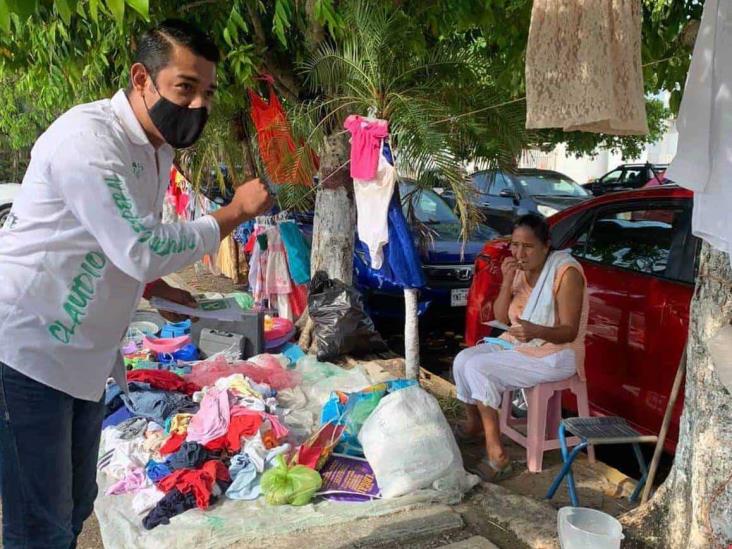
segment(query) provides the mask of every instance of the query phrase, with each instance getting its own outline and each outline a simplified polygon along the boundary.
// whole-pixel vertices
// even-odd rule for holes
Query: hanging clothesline
[[[459,115],[452,116],[430,123],[430,125],[434,125],[455,120],[463,117],[498,108],[526,100],[525,95],[519,98],[503,102],[479,109]],[[325,182],[350,164],[350,159],[339,166],[321,181],[313,185],[301,198],[304,199],[321,188]],[[645,68],[659,64],[680,57],[679,55],[674,55],[668,57],[643,64],[642,67]],[[334,134],[337,136],[345,133],[349,130],[342,130]]]
[[[524,101],[526,100],[526,96],[522,96],[522,97],[486,107],[458,115],[448,117],[431,123],[430,125],[433,125],[453,121],[459,118],[498,108],[512,104]],[[652,66],[680,57],[678,54],[669,57],[649,62],[642,65],[642,68],[646,68]]]

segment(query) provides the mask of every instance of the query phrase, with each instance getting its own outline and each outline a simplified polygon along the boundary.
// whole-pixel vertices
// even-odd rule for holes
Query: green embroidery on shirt
[[[102,277],[103,271],[107,263],[107,258],[100,252],[88,252],[80,266],[78,274],[73,278],[67,295],[62,307],[67,317],[67,321],[57,320],[48,326],[48,331],[53,338],[64,344],[69,344],[76,330],[83,322],[89,306],[95,295],[96,281]]]
[[[179,253],[196,247],[196,241],[194,236],[182,235],[177,239],[154,236],[152,231],[144,226],[137,213],[134,204],[121,179],[117,175],[104,178],[105,182],[112,193],[113,200],[121,216],[139,236],[138,243],[146,243],[155,254],[163,257],[175,253]]]

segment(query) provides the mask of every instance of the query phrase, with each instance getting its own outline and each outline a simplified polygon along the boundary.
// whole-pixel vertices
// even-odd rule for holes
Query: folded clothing
[[[190,396],[195,392],[200,390],[200,387],[194,383],[187,382],[180,376],[172,372],[163,370],[151,370],[137,369],[127,373],[127,377],[128,381],[148,383],[152,388],[183,393]]]

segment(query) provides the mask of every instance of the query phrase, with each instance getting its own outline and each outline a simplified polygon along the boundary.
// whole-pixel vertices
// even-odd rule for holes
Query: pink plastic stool
[[[500,417],[500,429],[502,433],[515,442],[526,448],[528,468],[530,472],[542,472],[543,452],[560,448],[558,430],[561,419],[561,398],[563,390],[570,389],[577,399],[579,417],[590,417],[586,382],[575,375],[565,380],[540,384],[525,390],[528,410],[526,419],[513,417],[511,408],[512,398],[512,391],[508,390],[503,393]],[[567,437],[567,446],[574,446],[581,441],[576,437]],[[595,461],[593,446],[588,446],[588,456],[591,463]],[[526,436],[512,427],[514,425],[526,425]]]

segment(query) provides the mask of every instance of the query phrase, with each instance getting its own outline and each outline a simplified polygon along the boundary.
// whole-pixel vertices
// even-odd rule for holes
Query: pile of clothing
[[[169,523],[172,518],[194,508],[205,510],[220,500],[252,501],[262,497],[268,505],[305,505],[315,497],[334,500],[363,501],[395,496],[429,486],[448,470],[463,471],[451,454],[441,458],[434,448],[445,445],[445,436],[452,437],[448,427],[420,432],[423,423],[447,425],[435,400],[426,407],[404,408],[404,403],[427,397],[414,380],[393,380],[375,385],[362,367],[347,369],[306,356],[296,345],[288,344],[280,355],[262,354],[244,360],[225,352],[204,360],[182,360],[179,353],[192,346],[189,321],[165,325],[154,335],[131,337],[125,344],[128,353],[127,392],[110,379],[105,394],[106,411],[98,461],[106,496],[129,495],[129,506],[148,530]],[[401,437],[381,436],[390,425],[400,433],[414,433],[415,450],[392,452],[387,447]],[[429,451],[440,468],[424,468],[425,451]],[[410,448],[411,434],[399,442]],[[146,321],[137,321],[139,332]],[[435,419],[429,420],[429,406]]]
[[[272,466],[276,456],[290,452],[291,447],[287,440],[289,431],[281,419],[286,410],[282,403],[298,399],[296,388],[299,383],[299,375],[285,367],[289,360],[271,355],[260,355],[245,362],[230,362],[222,358],[194,363],[189,374],[181,375],[171,371],[137,368],[127,373],[129,392],[125,393],[113,381],[108,385],[105,400],[107,408],[98,466],[112,482],[106,490],[107,495],[134,493],[132,504],[147,530],[169,522],[170,518],[195,507],[206,509],[220,497],[249,501],[259,497],[262,473]]]

